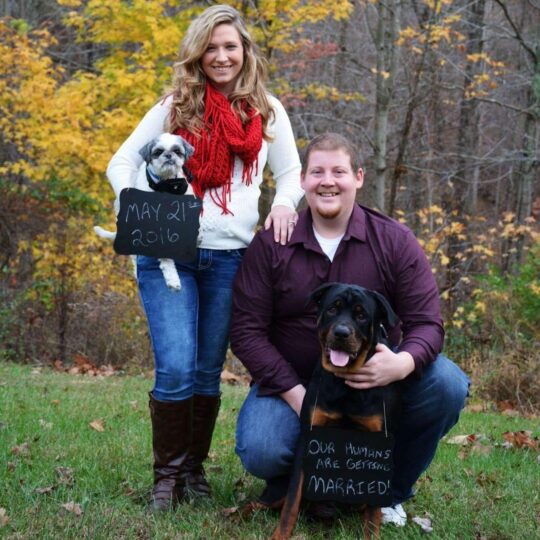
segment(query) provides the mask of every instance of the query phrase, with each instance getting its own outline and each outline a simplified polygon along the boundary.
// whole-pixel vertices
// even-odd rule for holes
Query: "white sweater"
[[[243,162],[237,157],[235,161],[230,200],[227,205],[232,214],[222,214],[222,210],[212,202],[209,190],[205,191],[198,243],[198,247],[210,249],[237,249],[247,247],[254,235],[254,229],[259,219],[258,206],[263,170],[267,161],[276,183],[276,193],[272,206],[282,205],[295,209],[303,194],[299,181],[301,166],[290,122],[286,112],[281,103],[273,96],[268,96],[275,113],[275,119],[269,126],[269,132],[274,138],[269,144],[264,139],[258,157],[258,173],[253,175],[251,184],[247,187],[242,181]],[[107,169],[107,176],[118,199],[121,190],[127,187],[134,187],[139,168],[145,166],[139,151],[147,142],[163,133],[165,124],[172,101],[172,96],[154,105],[111,159]]]

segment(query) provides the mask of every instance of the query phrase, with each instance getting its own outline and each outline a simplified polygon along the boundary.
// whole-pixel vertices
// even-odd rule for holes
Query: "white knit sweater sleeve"
[[[143,161],[139,151],[146,143],[163,133],[166,120],[170,110],[171,99],[170,97],[165,100],[161,100],[151,109],[146,114],[131,134],[124,142],[112,158],[107,168],[107,176],[117,197],[118,197],[121,190],[127,187],[134,187],[138,171]]]
[[[271,207],[282,205],[295,209],[304,193],[300,185],[300,175],[301,165],[291,124],[287,114],[281,102],[271,95],[270,100],[275,112],[275,118],[270,130],[274,139],[268,144],[268,156],[267,161],[276,184],[276,193]]]

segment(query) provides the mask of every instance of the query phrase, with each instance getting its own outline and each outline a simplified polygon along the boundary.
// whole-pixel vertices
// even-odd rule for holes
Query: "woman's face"
[[[244,59],[244,50],[240,34],[233,25],[224,23],[215,27],[212,33],[211,38],[206,50],[201,59],[201,65],[205,74],[215,87],[223,94],[227,96],[234,90],[236,82],[242,70]]]

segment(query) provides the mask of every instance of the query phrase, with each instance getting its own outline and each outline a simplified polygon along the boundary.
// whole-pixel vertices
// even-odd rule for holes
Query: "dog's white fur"
[[[153,191],[147,179],[147,168],[153,177],[161,180],[184,177],[183,167],[184,163],[194,153],[194,148],[180,136],[168,133],[164,133],[146,144],[139,152],[143,158],[145,163],[139,170],[134,187],[144,191]],[[170,259],[160,259],[160,268],[168,287],[176,291],[181,290],[181,282],[174,261]],[[106,230],[99,226],[95,226],[94,231],[100,236],[114,241],[116,233]],[[185,195],[194,195],[193,190],[189,182]],[[136,275],[136,258],[132,255],[132,260],[134,264]]]

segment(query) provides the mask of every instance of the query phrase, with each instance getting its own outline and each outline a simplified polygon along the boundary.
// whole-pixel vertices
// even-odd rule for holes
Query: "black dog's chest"
[[[348,427],[357,426],[357,422],[353,422],[352,418],[367,417],[377,415],[392,418],[398,404],[396,385],[392,385],[364,390],[358,390],[346,385],[343,379],[338,378],[332,374],[323,372],[318,383],[310,390],[316,393],[315,402],[315,407],[332,413],[340,418],[334,425],[341,427]]]

